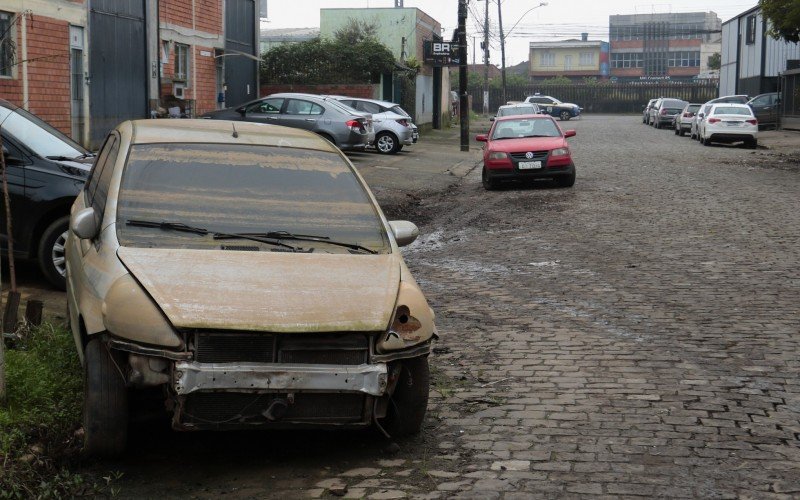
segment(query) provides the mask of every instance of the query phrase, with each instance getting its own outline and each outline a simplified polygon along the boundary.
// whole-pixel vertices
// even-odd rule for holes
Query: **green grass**
[[[54,498],[96,493],[102,491],[105,485],[99,486],[79,473],[73,471],[81,443],[74,433],[80,426],[82,398],[82,371],[70,331],[59,325],[45,324],[30,331],[6,353],[7,405],[0,405],[0,498]]]

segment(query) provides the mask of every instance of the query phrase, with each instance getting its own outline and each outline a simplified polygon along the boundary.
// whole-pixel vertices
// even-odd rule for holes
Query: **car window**
[[[324,113],[324,108],[317,104],[309,101],[297,99],[289,99],[287,104],[285,113],[289,115],[320,115]]]
[[[535,118],[531,119],[514,119],[495,122],[495,126],[492,131],[491,140],[503,139],[533,137],[556,137],[561,136],[561,132],[557,125],[551,119],[545,118]]]
[[[752,116],[752,111],[748,108],[744,107],[724,106],[716,106],[711,114],[716,115],[724,114],[733,115],[741,115]]]
[[[382,112],[381,108],[376,104],[370,102],[364,101],[358,101],[356,109],[365,112],[375,114]]]
[[[120,141],[118,137],[115,137],[104,163],[105,163],[98,176],[98,180],[91,204],[91,205],[101,217],[105,210],[111,179],[113,175],[120,147]]]
[[[687,112],[695,113],[696,111],[700,109],[701,105],[689,105],[686,109]]]
[[[350,107],[355,108],[356,104],[356,101],[352,100],[338,100],[338,102]]]
[[[247,113],[275,114],[279,114],[284,100],[283,98],[269,98],[253,104],[249,106],[246,110]]]
[[[94,196],[99,179],[106,163],[107,158],[117,139],[115,134],[111,133],[107,137],[103,145],[102,145],[99,153],[95,160],[84,188],[86,198],[85,198],[87,205],[91,205],[93,201]]]
[[[501,108],[498,111],[498,116],[508,116],[515,115],[532,114],[536,114],[537,108],[533,106],[513,106],[515,107]]]
[[[1,134],[3,141],[3,147],[8,151],[8,155],[21,161],[27,164],[29,161],[22,151],[14,144],[9,140],[5,134]]]
[[[411,116],[404,110],[399,106],[398,107],[397,105],[390,108],[391,111],[404,116],[409,117]]]
[[[347,162],[337,153],[280,147],[238,144],[141,144],[131,148],[122,178],[117,205],[117,230],[120,243],[125,246],[144,247],[216,249],[226,242],[190,233],[160,231],[125,225],[126,220],[175,221],[217,232],[234,233],[263,233],[271,231],[285,231],[298,234],[328,237],[332,240],[358,244],[379,252],[389,252],[388,237],[375,205]],[[314,244],[314,252],[347,252],[346,248]],[[247,241],[251,246],[259,243]],[[303,247],[312,245],[304,242]]]

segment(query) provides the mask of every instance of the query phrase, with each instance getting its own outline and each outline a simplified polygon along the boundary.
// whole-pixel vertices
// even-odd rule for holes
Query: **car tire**
[[[680,133],[678,129],[676,127],[674,130],[674,134],[677,135],[681,134]]]
[[[128,409],[127,390],[121,373],[107,347],[96,337],[88,343],[84,352],[85,359],[84,368],[84,397],[83,416],[84,438],[83,453],[88,456],[97,457],[110,457],[119,455],[124,451],[127,443],[128,419]]]
[[[701,137],[701,144],[705,146],[709,146],[711,145],[711,141],[708,139]]]
[[[489,191],[497,189],[497,181],[491,179],[489,175],[488,171],[484,165],[482,172],[482,184],[485,190]]]
[[[656,120],[655,122],[654,120],[654,128],[659,129],[661,128],[660,121]]]
[[[390,397],[387,415],[382,424],[384,428],[393,438],[411,435],[419,433],[422,427],[427,409],[430,385],[430,374],[427,356],[402,360],[399,379],[393,393]]]
[[[685,135],[685,130],[682,128],[680,128],[678,132],[678,134],[680,137],[684,137]]]
[[[66,272],[65,245],[69,227],[69,216],[64,216],[52,222],[44,231],[39,241],[37,256],[40,267],[45,277],[52,285],[61,290],[66,290]]]
[[[758,143],[757,139],[752,139],[754,140],[746,141],[745,143],[745,147],[749,149],[757,149],[758,145]]]
[[[574,170],[572,173],[564,175],[559,176],[555,178],[555,181],[558,186],[564,188],[568,187],[572,187],[575,183],[576,177],[576,173]]]
[[[562,121],[569,121],[571,117],[571,113],[569,111],[563,110],[565,111],[561,111],[559,116]]]
[[[397,154],[399,142],[397,138],[394,134],[387,132],[380,132],[375,139],[375,148],[379,154]]]

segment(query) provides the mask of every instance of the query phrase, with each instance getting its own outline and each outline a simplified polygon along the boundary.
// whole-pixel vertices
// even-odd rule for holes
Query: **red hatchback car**
[[[577,134],[574,130],[563,131],[551,116],[544,115],[518,115],[496,118],[488,134],[476,135],[476,141],[486,142],[483,154],[484,167],[482,173],[483,186],[488,190],[494,189],[501,180],[528,180],[546,178],[553,179],[559,186],[566,187],[574,186],[576,171],[566,139]]]

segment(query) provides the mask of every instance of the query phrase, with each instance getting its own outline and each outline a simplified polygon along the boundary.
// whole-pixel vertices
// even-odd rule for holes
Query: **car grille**
[[[522,152],[510,153],[511,158],[517,161],[546,161],[549,151],[532,151],[533,155],[532,158],[527,158],[526,155],[529,152]]]
[[[369,362],[370,335],[366,333],[273,334],[265,333],[211,331],[194,332],[194,346],[195,360],[202,363],[224,363],[247,362],[315,364],[357,365]]]
[[[281,394],[217,392],[199,392],[188,395],[183,406],[181,422],[206,427],[215,427],[234,426],[238,424],[265,424],[269,422],[263,414],[275,398],[289,399]],[[354,423],[364,420],[365,395],[357,393],[351,394],[295,393],[292,401],[279,421],[293,423],[310,423],[319,422]]]

